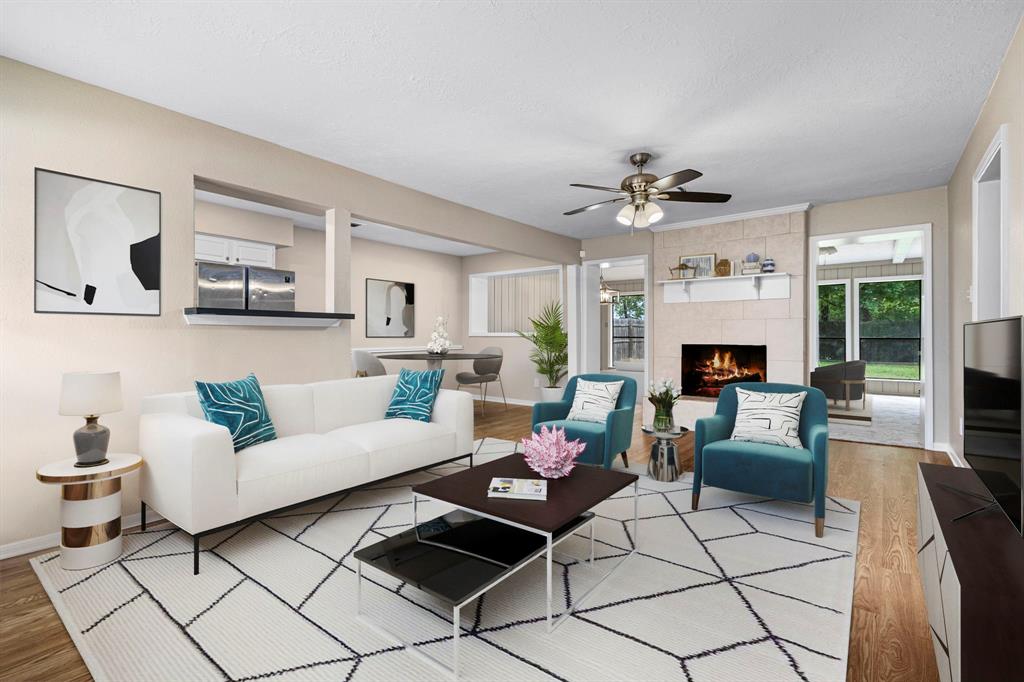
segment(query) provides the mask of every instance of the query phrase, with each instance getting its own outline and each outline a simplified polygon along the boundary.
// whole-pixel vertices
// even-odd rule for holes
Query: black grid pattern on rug
[[[309,613],[309,605],[340,572],[355,574],[353,551],[410,527],[410,523],[396,522],[396,511],[408,517],[412,499],[407,492],[412,483],[450,473],[466,465],[455,463],[416,474],[417,481],[401,479],[388,484],[339,494],[311,510],[304,508],[253,521],[201,541],[201,568],[210,571],[211,562],[222,562],[238,574],[228,587],[197,606],[188,617],[182,616],[151,577],[137,569],[145,563],[179,557],[191,559],[191,537],[178,529],[160,529],[126,534],[126,553],[118,560],[81,576],[56,590],[62,596],[84,589],[110,571],[122,572],[134,586],[134,592],[87,623],[75,625],[84,641],[141,600],[150,600],[224,680],[274,679],[290,673],[314,677],[317,670],[330,671],[330,679],[360,680],[360,669],[373,659],[410,656],[399,643],[366,649],[325,626]],[[692,511],[680,501],[689,499],[690,483],[656,484],[641,477],[640,498],[659,502],[661,513],[640,515],[641,524],[667,521],[703,555],[700,561],[680,560],[645,551],[643,538],[635,558],[686,571],[681,586],[649,592],[641,585],[630,585],[631,595],[606,597],[606,583],[570,617],[674,662],[678,680],[707,679],[696,669],[701,661],[755,647],[762,658],[766,646],[778,652],[792,680],[813,680],[801,662],[806,656],[840,665],[846,658],[846,649],[825,651],[773,628],[772,615],[756,605],[750,594],[767,594],[805,609],[818,610],[848,619],[846,610],[756,583],[758,578],[833,562],[854,562],[854,553],[813,537],[809,512],[804,519],[779,511],[777,501],[757,498]],[[194,632],[244,588],[267,595],[287,612],[333,643],[337,654],[242,674]],[[635,603],[709,589],[724,589],[750,619],[742,637],[695,651],[675,651],[601,615]],[[462,638],[482,644],[526,666],[543,679],[573,679],[571,665],[564,669],[533,657],[530,651],[512,648],[495,635],[518,629],[544,626],[543,603],[536,605],[536,616],[507,618],[500,613],[488,613],[490,592],[462,612]],[[255,531],[298,546],[319,564],[319,579],[299,591],[286,594],[234,550],[239,541]],[[754,571],[732,572],[718,556],[717,546],[755,537],[794,547],[813,547],[811,558],[795,552],[791,561]],[[387,593],[387,597],[438,620],[438,633],[451,632],[451,612],[413,589],[369,568],[363,568],[364,583]],[[629,503],[630,514],[597,514],[607,525],[597,538],[600,550],[594,564],[617,561],[635,547],[632,535],[632,491],[623,491],[611,499]],[[370,520],[346,541],[342,551],[328,551],[307,539],[322,529],[326,519],[357,514]],[[556,557],[556,585],[561,584],[563,606],[568,606],[576,592],[576,569],[586,567],[586,560]],[[710,512],[731,515],[739,527],[720,535],[702,534],[695,525],[698,516]],[[859,513],[842,502],[829,497],[829,519]],[[792,526],[792,536],[758,526],[758,518],[775,519]],[[413,641],[417,647],[450,643],[452,634],[436,634]],[[383,494],[390,500],[375,504],[354,503],[368,494]],[[828,524],[829,533],[856,535],[856,527]],[[54,554],[36,560],[40,568],[58,557]],[[350,608],[354,619],[354,604],[338,605],[338,609]],[[463,669],[464,676],[474,677],[474,670]],[[693,614],[696,620],[714,614]]]

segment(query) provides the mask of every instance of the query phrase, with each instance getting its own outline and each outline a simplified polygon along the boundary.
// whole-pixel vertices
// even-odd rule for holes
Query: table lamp
[[[74,432],[74,441],[77,458],[76,467],[88,467],[101,465],[107,463],[106,455],[110,436],[109,429],[97,423],[99,415],[122,410],[122,402],[119,372],[74,372],[63,375],[59,414],[73,416],[85,416],[86,424]]]

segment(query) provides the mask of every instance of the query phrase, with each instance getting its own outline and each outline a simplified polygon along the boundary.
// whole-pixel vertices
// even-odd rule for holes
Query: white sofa
[[[146,505],[194,537],[198,573],[198,535],[255,516],[413,470],[471,455],[473,438],[473,402],[469,394],[441,389],[429,423],[406,419],[383,419],[398,377],[391,375],[298,384],[261,387],[278,439],[234,452],[228,429],[205,420],[195,391],[151,396],[142,400],[139,435],[140,453],[144,461],[140,479],[144,516]]]

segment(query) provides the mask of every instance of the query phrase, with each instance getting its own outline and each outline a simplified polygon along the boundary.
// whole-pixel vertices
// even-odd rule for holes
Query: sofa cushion
[[[219,383],[195,381],[199,401],[207,420],[227,428],[231,436],[235,452],[256,444],[274,440],[277,435],[267,409],[258,380],[251,372],[245,379]]]
[[[315,432],[323,434],[344,426],[375,421],[383,419],[397,380],[397,375],[379,376],[336,380],[313,383],[309,385],[313,392],[315,427]]]
[[[236,462],[240,510],[243,516],[249,516],[360,485],[370,480],[367,454],[365,450],[353,442],[328,438],[318,434],[300,434],[248,447],[236,454]]]
[[[810,501],[813,494],[813,455],[808,449],[743,441],[721,440],[705,445],[703,449],[703,484],[790,500]]]
[[[565,419],[540,422],[534,425],[533,431],[538,434],[542,426],[546,426],[549,430],[555,427],[565,430],[567,439],[571,440],[580,439],[586,446],[585,450],[576,460],[580,462],[603,464],[604,452],[604,441],[606,432],[604,423],[571,420]]]
[[[402,368],[399,376],[390,402],[385,413],[385,419],[410,419],[423,422],[430,422],[434,403],[436,399],[444,373],[443,369],[415,371]]]
[[[348,426],[332,431],[324,436],[328,440],[354,443],[368,453],[370,480],[375,480],[450,459],[454,456],[456,435],[454,431],[440,424],[404,419],[390,419]]]
[[[313,404],[313,392],[311,387],[307,385],[275,385],[261,387],[269,414],[279,438],[307,433],[315,433],[315,426]]]

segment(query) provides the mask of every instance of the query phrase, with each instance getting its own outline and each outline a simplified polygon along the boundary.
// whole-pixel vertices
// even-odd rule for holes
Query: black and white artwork
[[[415,285],[411,283],[366,278],[366,338],[376,338],[395,337],[410,338],[415,335]]]
[[[35,312],[160,315],[160,259],[161,195],[157,192],[36,168],[35,175]]]

